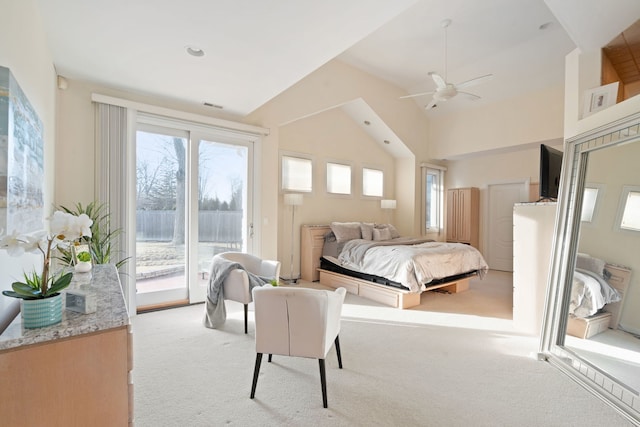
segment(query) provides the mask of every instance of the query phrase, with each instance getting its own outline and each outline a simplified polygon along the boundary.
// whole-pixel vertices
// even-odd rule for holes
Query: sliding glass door
[[[197,144],[198,165],[196,178],[197,182],[196,198],[192,201],[192,224],[198,224],[192,230],[192,244],[190,253],[197,258],[196,274],[197,278],[190,287],[190,298],[191,302],[204,300],[209,279],[209,270],[212,257],[219,253],[229,251],[250,252],[252,223],[251,219],[250,184],[251,145],[247,144],[223,142],[212,138],[198,135]]]
[[[154,123],[139,123],[136,136],[136,300],[138,309],[142,310],[203,301],[206,295],[211,258],[217,253],[228,251],[250,251],[251,209],[250,167],[252,162],[252,143],[245,141],[235,141],[221,135],[207,134],[201,131],[161,126],[154,120],[147,120]]]

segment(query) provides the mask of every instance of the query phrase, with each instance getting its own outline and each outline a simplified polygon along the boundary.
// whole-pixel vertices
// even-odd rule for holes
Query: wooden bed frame
[[[393,307],[403,309],[414,307],[420,304],[420,297],[421,293],[415,293],[408,291],[374,283],[369,281],[330,271],[320,268],[316,268],[319,272],[319,282],[323,285],[334,288],[343,287],[350,293]],[[320,254],[317,258],[318,263],[323,250],[320,245],[324,243],[324,239],[318,238],[331,230],[330,226],[313,226],[314,241],[313,245],[301,244],[301,259],[314,259]],[[466,277],[460,279],[454,280],[429,287],[427,291],[438,289],[444,290],[453,293],[461,292],[468,289],[470,277]]]
[[[619,292],[622,299],[618,302],[604,305],[604,313],[600,313],[584,318],[569,317],[567,325],[567,334],[573,336],[580,338],[588,338],[601,332],[609,328],[614,329],[618,329],[622,310],[625,298],[631,279],[631,270],[627,267],[611,264],[606,264],[605,268],[612,276],[606,281]]]

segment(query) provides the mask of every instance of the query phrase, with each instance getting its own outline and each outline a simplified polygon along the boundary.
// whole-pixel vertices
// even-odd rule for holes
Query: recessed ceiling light
[[[552,24],[552,22],[548,22],[544,23],[539,26],[539,30],[544,30],[549,28]]]
[[[200,48],[193,46],[187,46],[186,49],[187,53],[192,56],[199,57],[201,57],[205,55],[205,52]]]
[[[223,109],[223,106],[218,104],[214,104],[209,102],[204,102],[203,105],[209,107],[211,107],[219,109]]]

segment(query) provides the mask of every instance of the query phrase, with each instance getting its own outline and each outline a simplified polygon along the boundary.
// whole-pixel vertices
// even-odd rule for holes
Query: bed
[[[478,250],[469,245],[458,243],[436,242],[431,239],[405,237],[401,237],[393,225],[356,222],[341,223],[335,222],[316,230],[324,233],[319,272],[320,283],[330,287],[345,287],[347,291],[384,304],[399,308],[409,308],[420,304],[420,294],[427,290],[439,289],[454,293],[468,289],[470,278],[478,275],[482,278],[488,269],[486,262]]]
[[[587,254],[579,253],[577,257],[572,286],[569,307],[569,316],[567,328],[567,334],[581,338],[587,338],[602,332],[608,328],[617,329],[620,319],[624,296],[630,282],[631,272],[629,268],[605,262],[605,261]]]

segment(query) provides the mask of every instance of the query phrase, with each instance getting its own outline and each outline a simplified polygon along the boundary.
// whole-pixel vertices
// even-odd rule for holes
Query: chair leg
[[[337,355],[339,366],[340,370],[341,369],[343,368],[342,363],[340,347],[339,340],[339,336],[337,335],[334,341]]]
[[[256,356],[255,366],[254,369],[254,373],[250,398],[253,399],[255,395],[255,389],[256,389],[259,372],[262,358],[262,353],[257,353]]]
[[[268,362],[271,363],[272,361],[272,354],[269,354],[268,357]]]
[[[323,407],[326,408],[328,407],[327,403],[326,384],[325,362],[325,360],[323,359],[318,359],[319,363],[319,366],[321,383],[323,402]]]
[[[246,335],[248,332],[248,304],[244,304],[244,331]]]

